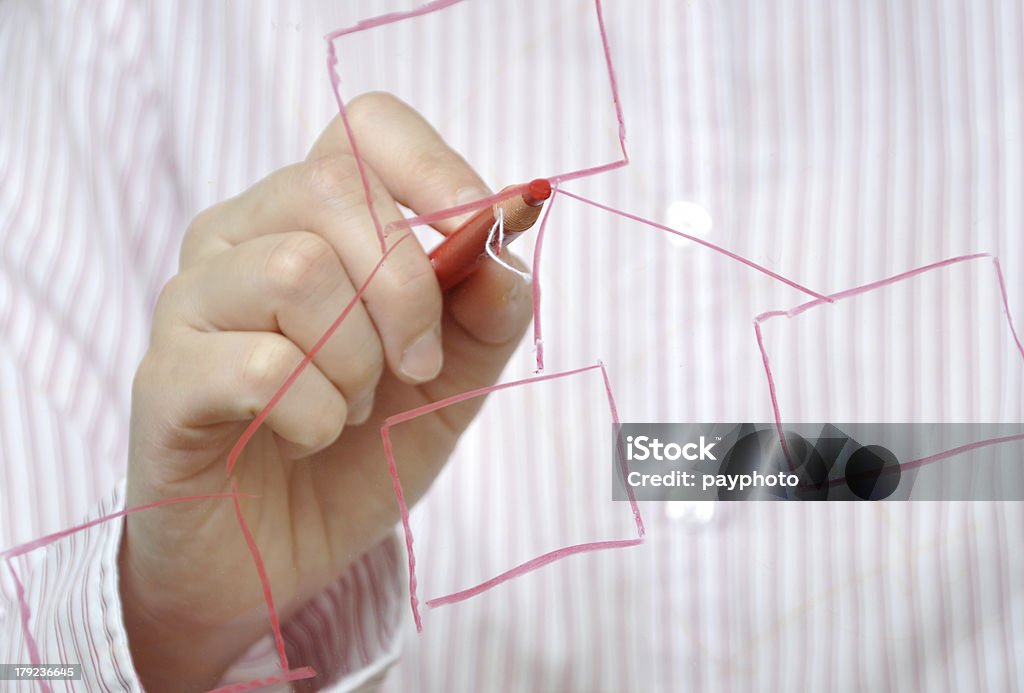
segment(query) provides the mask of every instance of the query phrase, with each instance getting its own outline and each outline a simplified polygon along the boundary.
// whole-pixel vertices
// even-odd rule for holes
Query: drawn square
[[[546,176],[554,184],[617,168],[627,163],[624,124],[600,0],[560,0],[525,2],[514,11],[492,13],[490,3],[459,0],[438,0],[410,10],[381,15],[327,34],[328,66],[341,117],[347,122],[345,99],[369,91],[390,91],[422,113],[454,148],[468,156],[486,180],[512,184]],[[561,132],[554,130],[560,104],[532,98],[532,94],[557,94],[569,91],[591,103],[586,121]],[[573,155],[537,143],[545,137],[552,142],[574,139],[585,144]],[[494,76],[483,83],[465,83],[461,66],[471,60],[473,70]],[[428,97],[442,86],[465,97],[439,105]],[[423,55],[442,66],[431,73],[422,73]],[[453,23],[478,28],[471,36],[456,35]],[[459,213],[449,210],[420,210],[421,214],[441,218]],[[369,56],[390,55],[390,59],[372,64],[365,59]],[[529,157],[511,156],[528,148]],[[519,158],[518,169],[509,163]],[[478,145],[485,138],[488,146]]]
[[[423,630],[420,613],[414,542],[409,513],[392,446],[391,431],[393,427],[421,416],[483,395],[495,390],[502,390],[572,377],[592,371],[600,371],[608,403],[608,408],[613,425],[619,424],[616,406],[604,365],[599,363],[583,368],[538,376],[500,384],[492,388],[482,388],[450,397],[435,403],[389,417],[380,430],[404,530],[409,569],[410,604],[418,630]],[[632,514],[631,523],[636,529],[636,537],[604,540],[590,540],[553,549],[501,570],[496,574],[457,591],[428,599],[425,603],[432,608],[459,602],[482,593],[502,583],[568,556],[586,552],[634,546],[643,541],[644,527],[635,498],[629,497],[629,506]],[[601,478],[607,478],[607,464],[613,460],[594,459],[590,472]]]
[[[1020,411],[1007,406],[1016,384],[1024,380],[1024,349],[1012,320],[1004,279],[998,260],[985,252],[948,259],[829,296],[832,303],[816,299],[786,311],[771,311],[755,318],[755,333],[762,356],[776,425],[781,432],[786,422],[833,422],[1007,424],[1019,420]],[[960,488],[972,482],[972,469],[958,465],[957,446],[946,444],[947,436],[940,432],[915,440],[915,459],[899,458],[904,471],[947,460],[948,464],[929,470],[944,488]],[[818,353],[828,355],[814,368],[809,365]],[[769,323],[782,322],[782,329],[766,330]]]

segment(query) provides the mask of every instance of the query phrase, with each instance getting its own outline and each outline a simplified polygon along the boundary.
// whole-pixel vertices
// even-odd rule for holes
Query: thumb
[[[435,380],[420,387],[435,401],[456,394],[494,384],[523,336],[532,315],[532,295],[530,282],[487,258],[474,273],[447,295],[442,331],[444,354],[444,368]],[[481,398],[472,400],[478,406],[452,408],[449,423],[460,429],[467,425],[482,402]],[[506,250],[501,252],[501,260],[513,267],[525,272],[525,264]]]

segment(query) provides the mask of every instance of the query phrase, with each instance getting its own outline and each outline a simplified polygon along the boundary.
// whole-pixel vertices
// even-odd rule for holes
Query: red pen
[[[545,179],[535,179],[529,183],[523,193],[506,200],[501,201],[479,211],[449,236],[430,253],[429,257],[442,290],[446,291],[456,286],[472,274],[487,256],[487,242],[501,209],[503,216],[503,227],[502,248],[533,226],[540,214],[543,202],[551,196],[551,184]],[[501,248],[491,247],[495,254],[499,254]]]

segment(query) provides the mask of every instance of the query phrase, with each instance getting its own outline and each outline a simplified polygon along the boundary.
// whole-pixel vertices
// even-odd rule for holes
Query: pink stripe
[[[361,618],[359,618],[359,605],[365,602],[365,598],[362,588],[365,581],[364,577],[359,569],[357,564],[352,583],[352,591],[353,607],[349,617],[356,632],[355,643],[361,662],[364,667],[369,665],[370,659],[367,648],[367,639],[362,627]]]
[[[1003,614],[1009,614],[1008,609],[1002,607],[1007,604],[1007,591],[1005,574],[1009,562],[1010,548],[1006,535],[1005,518],[1005,503],[1000,507],[991,502],[989,506],[992,515],[995,528],[995,552],[996,558],[994,568],[997,581],[997,602],[999,606],[998,613]],[[1014,644],[1018,642],[1015,632],[1012,618],[1003,617],[1001,630],[1003,634],[1002,647],[1006,672],[1006,681],[1017,681],[1018,677],[1016,657],[1012,651]]]
[[[978,556],[978,534],[974,516],[975,505],[971,504],[968,508],[966,514],[966,522],[967,536],[966,545],[968,553],[966,564],[967,582],[968,619],[969,627],[978,635],[970,639],[970,645],[973,658],[973,667],[976,683],[973,690],[982,691],[986,689],[982,671],[984,661],[981,651],[981,635],[984,631],[984,621],[979,618],[978,601],[978,596],[976,592],[976,563]]]
[[[377,567],[372,559],[372,554],[368,553],[363,556],[360,562],[366,575],[366,583],[370,590],[370,601],[374,616],[374,623],[377,636],[377,644],[383,650],[386,646],[384,628],[386,621],[383,611],[384,598],[379,589],[380,578]]]

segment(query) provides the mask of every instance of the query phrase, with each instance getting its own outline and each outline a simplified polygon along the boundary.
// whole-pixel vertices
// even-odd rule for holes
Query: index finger
[[[355,141],[357,157],[378,175],[395,200],[421,215],[476,201],[491,194],[486,184],[461,155],[449,146],[435,129],[418,112],[392,94],[381,92],[371,92],[354,98],[346,108],[348,128],[341,117],[332,122],[313,146],[310,156],[341,152],[352,153],[351,140]],[[445,235],[457,229],[468,215],[464,214],[440,220],[431,225]]]

